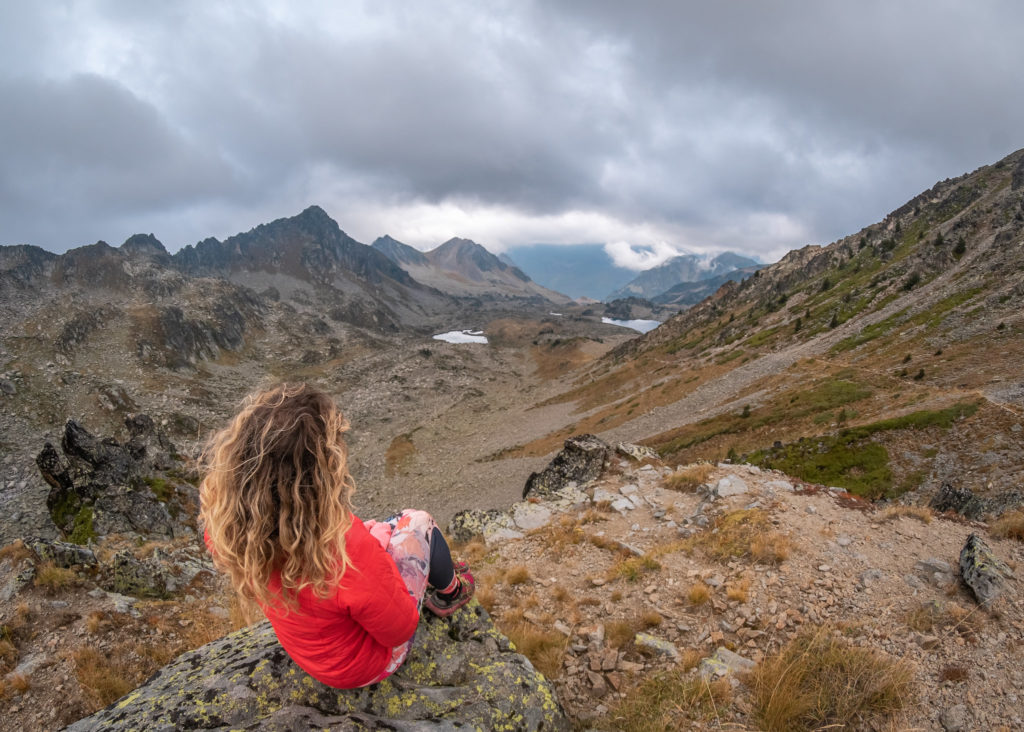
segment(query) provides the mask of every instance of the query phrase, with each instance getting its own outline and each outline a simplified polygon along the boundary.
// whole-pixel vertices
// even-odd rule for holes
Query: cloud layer
[[[0,244],[33,243],[58,251],[102,238],[116,244],[134,232],[153,232],[172,250],[208,235],[226,236],[317,202],[356,238],[367,242],[383,232],[425,249],[455,235],[471,237],[497,251],[516,244],[600,241],[627,266],[655,264],[680,251],[737,250],[771,261],[792,247],[829,241],[876,220],[934,182],[990,163],[1024,144],[1024,101],[1020,81],[1024,5],[990,0],[967,4],[932,0],[794,3],[459,2],[202,2],[191,0],[154,6],[121,0],[0,4]]]

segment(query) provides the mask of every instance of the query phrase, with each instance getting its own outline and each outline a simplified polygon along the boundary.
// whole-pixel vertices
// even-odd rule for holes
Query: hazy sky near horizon
[[[374,2],[248,0],[141,3],[130,0],[49,1],[0,3],[0,244],[34,244],[57,252],[103,239],[116,246],[133,233],[153,233],[172,251],[211,235],[222,238],[318,203],[354,238],[368,243],[383,233],[425,250],[455,236],[470,237],[496,252],[522,244],[601,242],[621,266],[651,266],[680,251],[704,253],[729,249],[773,262],[792,247],[826,243],[874,222],[938,180],[968,172],[1024,146],[1024,4],[1008,0],[885,0],[797,2],[620,2],[613,0]]]

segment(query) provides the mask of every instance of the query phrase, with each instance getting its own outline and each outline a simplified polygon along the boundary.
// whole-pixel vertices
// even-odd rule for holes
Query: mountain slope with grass
[[[713,295],[649,333],[619,346],[577,375],[571,388],[544,403],[572,405],[574,422],[524,445],[514,455],[547,454],[573,431],[594,432],[613,439],[641,440],[671,460],[746,458],[766,467],[781,467],[799,477],[831,483],[874,498],[903,496],[927,503],[945,483],[996,499],[1016,492],[1024,481],[1022,430],[1024,383],[1018,370],[1024,356],[1024,315],[1018,306],[1024,291],[1024,150],[996,163],[934,186],[878,222],[826,246],[810,246],[792,252],[742,282],[727,282]]]

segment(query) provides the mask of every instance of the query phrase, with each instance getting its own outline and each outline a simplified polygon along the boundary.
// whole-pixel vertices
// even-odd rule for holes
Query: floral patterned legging
[[[369,520],[363,523],[393,559],[410,595],[417,601],[417,610],[422,607],[430,567],[431,539],[436,523],[430,514],[422,510],[407,509],[382,521]],[[380,676],[370,683],[376,683],[393,674],[405,660],[413,641],[414,636],[406,642],[393,648],[391,660]]]

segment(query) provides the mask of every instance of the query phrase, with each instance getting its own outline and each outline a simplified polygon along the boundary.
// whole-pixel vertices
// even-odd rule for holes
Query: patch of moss
[[[152,491],[159,501],[166,503],[172,498],[175,492],[173,486],[164,479],[158,477],[148,476],[143,479],[146,484]]]
[[[84,545],[97,536],[93,524],[93,509],[89,506],[83,506],[75,516],[71,531],[68,537],[69,541],[76,544]]]

